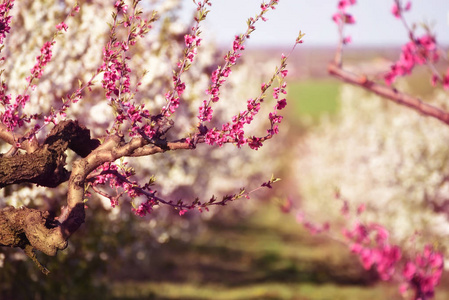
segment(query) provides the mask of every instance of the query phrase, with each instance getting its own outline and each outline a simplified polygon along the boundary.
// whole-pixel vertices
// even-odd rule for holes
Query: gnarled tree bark
[[[192,149],[196,146],[185,139],[173,142],[168,142],[162,137],[173,127],[173,122],[159,115],[154,119],[156,135],[150,140],[144,136],[133,138],[126,143],[122,136],[110,134],[101,145],[98,139],[90,139],[90,131],[76,122],[70,120],[61,122],[50,132],[42,145],[37,145],[28,146],[27,153],[23,154],[18,152],[11,156],[0,156],[0,188],[13,184],[22,183],[31,183],[49,187],[55,187],[68,180],[67,205],[61,209],[61,214],[57,217],[52,217],[50,213],[26,208],[17,209],[10,207],[0,210],[0,246],[21,247],[25,252],[41,269],[45,273],[49,273],[36,259],[34,251],[38,250],[48,255],[56,255],[57,251],[67,248],[67,239],[83,224],[85,219],[84,204],[85,183],[90,173],[106,162],[112,162],[122,157],[145,156],[172,150],[185,149]],[[72,172],[65,169],[65,152],[68,148],[79,154],[80,158],[72,162]],[[15,140],[7,140],[10,136],[0,128],[0,138],[12,144]],[[195,144],[205,142],[202,136],[195,139]]]
[[[57,251],[67,248],[67,241],[71,234],[78,230],[85,218],[83,199],[84,187],[84,180],[81,169],[77,168],[72,174],[65,169],[65,150],[71,149],[84,158],[100,145],[99,141],[91,139],[89,130],[75,122],[68,120],[60,123],[50,132],[42,145],[32,153],[17,153],[11,157],[5,156],[0,157],[0,188],[10,185],[27,182],[49,187],[55,187],[69,179],[68,205],[61,210],[61,215],[57,218],[52,217],[49,213],[33,209],[8,207],[0,210],[0,245],[5,246],[22,248],[29,257],[35,261],[44,273],[48,273],[47,269],[40,265],[35,256],[33,251],[38,250],[50,256],[56,255]],[[81,189],[81,194],[76,192]]]

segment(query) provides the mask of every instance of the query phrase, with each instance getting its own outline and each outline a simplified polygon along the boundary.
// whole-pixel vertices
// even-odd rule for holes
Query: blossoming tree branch
[[[241,189],[238,193],[224,196],[220,199],[213,196],[207,200],[167,200],[153,188],[154,178],[147,178],[146,182],[137,182],[134,169],[123,159],[154,155],[176,150],[195,150],[199,144],[215,145],[234,144],[239,148],[246,146],[256,150],[278,133],[282,117],[279,113],[286,105],[286,63],[288,56],[282,55],[280,64],[272,76],[261,86],[259,95],[242,103],[242,110],[220,127],[210,125],[221,121],[214,118],[214,104],[220,101],[220,91],[240,59],[245,48],[245,42],[251,35],[257,23],[266,20],[265,14],[276,7],[279,1],[273,0],[261,4],[259,13],[255,17],[248,19],[246,32],[235,37],[232,47],[210,76],[210,84],[198,109],[196,120],[192,120],[190,134],[168,140],[168,134],[176,125],[176,112],[183,104],[183,94],[186,88],[183,76],[194,63],[202,42],[200,26],[207,16],[211,4],[209,0],[195,1],[196,12],[190,32],[184,36],[185,48],[178,63],[174,66],[172,74],[172,86],[168,87],[164,95],[166,104],[155,111],[148,109],[136,99],[136,95],[146,92],[139,89],[140,81],[135,78],[129,63],[133,56],[133,48],[152,28],[158,17],[156,11],[146,17],[138,6],[139,0],[129,2],[119,0],[114,3],[108,42],[103,46],[103,62],[86,82],[81,81],[58,103],[53,103],[49,111],[43,111],[38,107],[30,107],[30,98],[35,90],[39,90],[39,80],[45,73],[47,65],[52,63],[53,49],[60,36],[73,29],[68,27],[68,20],[76,15],[82,7],[76,3],[68,13],[65,19],[55,25],[53,37],[43,44],[34,64],[30,61],[30,70],[22,92],[15,95],[8,92],[8,74],[4,70],[0,72],[2,79],[0,89],[0,140],[10,145],[8,150],[0,155],[0,189],[14,184],[25,183],[54,188],[67,181],[67,196],[58,216],[37,209],[8,207],[0,211],[0,245],[22,248],[28,256],[34,260],[45,274],[49,271],[36,260],[35,249],[51,256],[66,248],[68,239],[85,221],[85,199],[93,193],[109,198],[112,206],[116,206],[121,198],[126,197],[133,203],[135,215],[143,216],[151,212],[155,206],[168,205],[179,211],[180,216],[191,209],[206,210],[212,205],[223,205],[242,197],[248,198],[251,193],[262,188],[270,188],[277,179],[273,177],[252,191]],[[114,118],[103,136],[91,136],[91,130],[76,120],[68,119],[66,115],[77,102],[86,101],[93,88],[99,85],[104,89],[104,100],[113,108]],[[268,114],[266,133],[257,135],[246,133],[246,127],[256,118],[266,118],[258,114],[270,92],[275,101],[272,112]],[[14,0],[7,0],[0,3],[0,44],[5,48],[4,42],[9,32],[14,30],[14,20],[10,14],[14,5]],[[69,166],[66,160],[67,150],[75,152],[77,157]],[[12,53],[1,57],[1,61],[14,60]],[[302,33],[294,45],[301,43]]]
[[[416,66],[427,66],[431,74],[430,82],[434,87],[441,85],[445,90],[449,90],[449,66],[444,74],[437,67],[437,63],[449,61],[447,55],[438,43],[435,35],[431,30],[430,26],[423,26],[424,32],[422,35],[417,35],[416,30],[417,26],[411,26],[407,21],[404,15],[411,9],[412,5],[411,1],[407,1],[404,5],[401,0],[395,0],[393,5],[391,11],[395,18],[402,22],[408,33],[410,40],[407,44],[403,45],[399,59],[392,65],[390,70],[386,71],[383,77],[385,83],[379,83],[363,74],[357,74],[345,69],[342,62],[343,54],[343,46],[351,42],[351,36],[344,36],[344,29],[346,25],[356,24],[355,17],[347,11],[349,7],[356,4],[356,0],[344,0],[339,2],[337,11],[332,18],[338,27],[339,37],[339,44],[336,51],[334,61],[328,65],[328,70],[330,74],[348,83],[359,86],[367,90],[401,105],[406,106],[424,115],[435,118],[449,125],[449,112],[441,108],[427,103],[416,97],[397,90],[393,84],[398,77],[409,76],[413,71]]]

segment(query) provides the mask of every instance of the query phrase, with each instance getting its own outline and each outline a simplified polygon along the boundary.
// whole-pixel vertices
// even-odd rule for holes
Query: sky
[[[316,46],[335,46],[338,38],[336,25],[332,22],[331,17],[336,10],[337,0],[280,0],[276,10],[267,13],[268,21],[257,25],[256,30],[248,43],[249,46],[280,46],[285,47],[293,44],[300,30],[306,34],[304,41],[305,45]],[[356,5],[347,10],[356,18],[356,24],[345,28],[345,33],[352,36],[353,46],[392,46],[404,44],[408,39],[406,31],[402,23],[391,14],[392,0],[358,0]],[[212,39],[225,47],[231,43],[235,35],[243,32],[246,28],[246,20],[256,14],[260,9],[261,0],[212,0],[212,6],[206,22],[203,26],[204,38]],[[433,28],[439,42],[444,45],[449,45],[449,0],[413,0],[411,11],[406,14],[406,19],[410,24],[414,22],[432,24]],[[195,7],[192,0],[184,0],[185,16],[192,16],[186,12]]]

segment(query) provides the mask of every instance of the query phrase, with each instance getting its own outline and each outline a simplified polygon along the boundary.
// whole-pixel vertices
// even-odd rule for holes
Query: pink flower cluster
[[[52,60],[52,49],[55,42],[55,35],[51,40],[44,43],[40,50],[40,54],[36,58],[37,62],[30,71],[31,75],[26,79],[28,83],[22,95],[18,95],[15,100],[15,103],[11,104],[10,105],[11,95],[6,95],[6,84],[2,84],[0,96],[0,103],[5,107],[5,111],[0,114],[0,118],[3,124],[7,126],[8,130],[14,130],[14,128],[23,126],[24,122],[27,122],[38,117],[38,115],[27,116],[21,112],[30,98],[27,92],[30,87],[34,90],[36,86],[32,84],[33,80],[41,78],[45,67]],[[13,6],[13,1],[5,1],[0,6],[0,43],[2,43],[5,36],[10,29],[9,24],[12,18],[6,15]],[[44,116],[44,122],[47,123],[51,122],[55,123],[55,119],[56,113],[52,110],[49,116]],[[68,28],[64,21],[56,26],[58,31],[65,30]],[[75,5],[72,9],[67,17],[72,16],[79,11],[79,6]],[[65,110],[69,107],[65,103],[60,110],[58,115],[65,116]],[[33,136],[33,132],[42,127],[36,124],[31,132],[29,132],[28,136]]]
[[[389,240],[389,231],[382,225],[375,223],[364,224],[357,219],[366,209],[366,205],[360,204],[355,212],[357,217],[352,229],[342,228],[342,234],[351,252],[359,257],[363,267],[368,270],[374,267],[382,280],[399,279],[402,283],[399,289],[403,295],[409,288],[415,292],[415,300],[432,298],[436,287],[439,283],[443,272],[444,260],[442,253],[438,252],[428,245],[422,251],[412,255],[404,254],[406,251],[402,250],[400,246],[392,244]],[[328,232],[330,227],[328,221],[322,225],[316,224],[307,220],[303,212],[298,212],[296,216],[297,222],[301,224],[312,234]],[[336,192],[336,199],[344,202],[340,213],[348,220],[351,216],[351,210],[348,201],[342,199],[340,193]]]
[[[426,34],[422,36],[414,39],[403,46],[401,54],[399,60],[392,65],[390,70],[385,76],[385,82],[389,85],[391,85],[397,77],[402,76],[410,75],[413,69],[417,65],[421,65],[429,63],[434,63],[438,62],[440,57],[436,42],[434,37],[429,34]]]
[[[256,150],[262,146],[262,142],[278,132],[278,124],[282,121],[282,116],[277,115],[277,111],[283,109],[286,105],[286,98],[279,99],[281,94],[286,94],[286,85],[283,81],[288,72],[285,68],[285,63],[286,57],[283,55],[281,68],[277,70],[275,75],[268,84],[262,84],[262,91],[258,98],[247,100],[247,109],[232,117],[231,122],[224,123],[220,129],[214,128],[207,131],[204,137],[207,144],[212,145],[216,144],[221,147],[224,143],[235,143],[239,148],[246,143],[251,148]],[[211,121],[213,117],[212,103],[219,102],[220,87],[224,84],[231,73],[231,68],[235,65],[245,49],[244,44],[245,41],[255,29],[255,23],[260,19],[264,20],[263,15],[267,12],[269,8],[274,9],[279,1],[271,1],[267,4],[262,4],[260,14],[255,17],[248,20],[248,26],[247,30],[244,34],[235,36],[232,46],[232,50],[227,53],[224,57],[224,64],[212,72],[211,79],[211,84],[205,93],[210,97],[203,102],[199,108],[198,119],[202,122]],[[251,123],[256,115],[260,110],[260,106],[265,96],[264,93],[272,84],[276,76],[282,77],[280,87],[274,88],[273,97],[278,101],[273,112],[269,114],[269,118],[271,126],[268,132],[268,136],[262,137],[253,136],[248,138],[245,137],[244,126]]]
[[[192,34],[186,34],[184,37],[186,48],[184,51],[184,58],[177,64],[178,70],[174,71],[173,82],[173,91],[169,91],[165,94],[165,98],[168,104],[162,108],[162,114],[169,118],[174,113],[180,104],[180,99],[185,89],[185,83],[181,80],[181,76],[185,71],[189,69],[194,60],[194,59],[197,54],[197,48],[201,46],[200,29],[200,23],[206,18],[208,11],[206,7],[211,5],[210,1],[206,0],[203,2],[199,1],[197,4],[197,14],[195,17],[196,24],[191,28]]]
[[[41,78],[43,71],[44,67],[51,61],[52,55],[52,48],[55,43],[54,39],[51,41],[45,42],[40,51],[40,55],[36,56],[37,63],[36,61],[36,63],[31,70],[31,72],[32,76],[27,78],[27,81],[31,83],[34,77],[35,78]]]
[[[94,189],[100,194],[110,199],[112,207],[115,207],[118,203],[118,199],[125,193],[132,199],[136,198],[142,195],[145,191],[149,194],[154,193],[149,187],[149,185],[145,185],[144,187],[140,187],[136,182],[130,180],[130,177],[135,174],[133,168],[127,166],[126,161],[119,166],[113,163],[105,163],[97,169],[95,173],[90,180]],[[107,184],[105,183],[109,183],[109,186],[117,192],[117,196],[111,196],[103,192],[99,192],[98,186]]]
[[[126,120],[131,122],[130,136],[134,136],[139,133],[148,134],[145,136],[150,138],[151,125],[147,123],[141,126],[137,123],[142,123],[144,118],[150,117],[148,111],[144,109],[144,105],[138,106],[134,105],[131,101],[135,94],[132,92],[130,75],[132,71],[127,63],[130,58],[127,54],[129,47],[135,45],[138,37],[142,37],[152,28],[151,23],[156,20],[155,14],[150,20],[144,20],[139,16],[140,11],[136,9],[137,1],[133,1],[133,8],[128,16],[128,7],[123,0],[115,1],[116,12],[113,16],[113,23],[111,27],[110,39],[103,50],[103,63],[97,73],[103,72],[102,86],[105,91],[106,97],[110,102],[115,111],[116,116],[115,125],[116,130]],[[129,29],[126,37],[120,40],[117,33],[119,26]],[[124,14],[123,20],[119,20],[119,14]],[[140,82],[136,84],[135,92],[140,84]]]
[[[434,87],[438,83],[442,84],[444,89],[449,90],[449,67],[445,75],[441,75],[433,66],[440,61],[441,52],[438,48],[438,45],[435,36],[430,32],[429,28],[425,27],[426,33],[419,37],[416,37],[413,31],[406,26],[409,31],[410,41],[402,47],[400,57],[391,67],[390,71],[385,74],[384,78],[386,85],[391,85],[397,77],[410,75],[415,66],[424,65],[429,65],[432,72],[431,82]],[[406,24],[403,14],[411,9],[411,3],[409,0],[403,7],[399,1],[395,1],[395,3],[392,7],[391,12],[397,18],[401,19]]]
[[[347,9],[348,7],[356,4],[356,0],[340,0],[338,3],[338,12],[335,13],[332,17],[332,19],[335,23],[340,24],[353,24],[355,23],[355,19],[352,15],[347,13]]]
[[[412,254],[408,251],[403,250],[400,246],[392,244],[389,240],[390,232],[383,226],[376,223],[363,224],[358,218],[366,211],[366,204],[360,204],[356,210],[352,211],[349,202],[341,197],[340,191],[336,191],[335,198],[343,204],[340,213],[348,220],[356,216],[354,224],[351,229],[344,227],[341,232],[344,238],[343,242],[347,245],[351,252],[359,257],[363,267],[368,270],[374,267],[382,280],[390,280],[394,278],[403,283],[400,286],[399,290],[403,295],[409,288],[415,292],[414,300],[423,300],[432,298],[436,287],[439,283],[442,275],[444,263],[444,259],[442,254],[429,245],[425,246],[422,252],[417,252],[413,250]],[[297,222],[303,225],[312,234],[326,232],[331,235],[329,231],[330,226],[328,222],[320,225],[307,220],[304,213],[300,211],[296,216]],[[289,204],[289,211],[290,211],[293,204]]]
[[[150,189],[151,182],[142,187],[136,182],[129,178],[135,174],[133,168],[127,166],[126,161],[119,166],[113,163],[104,163],[102,166],[98,167],[94,174],[88,179],[91,183],[91,185],[95,192],[109,199],[113,208],[119,205],[119,199],[123,194],[127,194],[132,200],[141,196],[147,196],[147,201],[140,204],[136,207],[132,209],[135,214],[142,217],[151,212],[153,208],[153,206],[159,204],[154,196],[156,192]],[[115,196],[110,195],[110,194],[99,189],[99,187],[107,184],[108,183],[109,187],[115,190]]]
[[[8,129],[9,131],[13,131],[16,127],[20,127],[23,126],[24,122],[24,118],[20,118],[22,117],[17,113],[19,105],[16,103],[12,104],[14,105],[7,106],[7,107],[4,112],[0,113],[0,120],[4,126],[5,125]]]
[[[280,0],[274,0],[267,4],[263,3],[262,2],[261,7],[262,11],[265,11],[269,9],[269,8],[274,9],[275,9],[275,5],[277,5],[279,1]]]
[[[435,251],[431,246],[426,245],[422,253],[417,252],[413,258],[404,257],[402,249],[397,245],[392,245],[389,241],[389,233],[387,229],[381,225],[375,223],[363,224],[357,220],[352,230],[343,229],[343,234],[349,243],[349,247],[352,253],[358,255],[365,269],[369,269],[375,266],[379,275],[382,280],[390,280],[396,274],[400,276],[405,283],[400,286],[400,292],[403,293],[408,289],[413,289],[415,292],[415,299],[428,299],[433,297],[435,288],[439,284],[443,270],[444,262],[442,253]],[[365,206],[361,205],[357,210],[357,215],[360,215],[365,210]],[[345,205],[349,209],[346,200]],[[346,216],[348,211],[344,209]],[[398,271],[402,269],[402,272]]]
[[[152,200],[150,200],[140,204],[139,205],[137,208],[134,208],[132,209],[134,213],[138,216],[143,217],[149,214],[153,211],[153,207],[158,203]]]
[[[353,24],[355,23],[355,19],[352,15],[347,12],[348,7],[349,7],[356,4],[356,0],[340,0],[338,3],[338,10],[337,12],[333,14],[332,19],[338,26],[339,34],[341,43],[343,44],[347,44],[351,42],[351,37],[349,36],[343,36],[343,29],[346,24]]]
[[[223,66],[218,66],[216,70],[214,70],[211,76],[211,84],[205,94],[209,95],[209,100],[204,100],[202,105],[199,109],[198,119],[203,122],[211,120],[213,111],[210,106],[212,101],[214,103],[219,101],[219,95],[221,86],[222,86],[231,73],[231,67],[237,63],[238,58],[243,54],[239,53],[245,49],[243,44],[244,40],[243,35],[241,36],[235,36],[233,43],[233,50],[228,52],[224,57],[225,63]],[[249,25],[250,28],[254,25]]]
[[[391,9],[392,14],[397,18],[401,18],[403,12],[406,12],[410,10],[411,8],[411,1],[408,1],[405,6],[402,6],[400,2],[401,1],[395,1]]]
[[[392,278],[396,268],[402,257],[401,249],[396,245],[391,245],[388,241],[388,231],[383,227],[377,224],[371,224],[367,226],[356,223],[352,231],[344,231],[345,237],[353,243],[350,245],[351,252],[359,256],[365,269],[369,269],[376,264],[376,269],[382,280],[388,280]],[[439,284],[443,270],[444,262],[442,254],[435,251],[431,246],[426,245],[422,253],[417,253],[413,259],[405,259],[405,265],[401,274],[405,283],[400,286],[401,294],[411,287],[415,292],[415,299],[427,299],[434,296],[435,287]]]
[[[0,5],[0,44],[4,44],[3,43],[7,33],[9,33],[10,29],[11,16],[8,16],[9,11],[13,8],[14,2],[14,0],[10,0],[8,1],[3,1]]]
[[[8,130],[12,130],[19,124],[20,120],[15,112],[17,108],[17,104],[16,103],[14,108],[10,106],[11,98],[11,94],[6,94],[7,88],[7,86],[5,82],[1,82],[0,95],[0,105],[1,105],[5,108],[5,112],[0,112],[0,119],[1,123],[5,125],[8,129]]]
[[[194,47],[192,50],[186,52],[188,52],[187,56],[190,61],[193,62],[193,57],[196,53],[193,52],[194,49],[195,51],[195,47],[197,47],[199,47],[201,43],[201,39],[197,36],[196,35],[192,36],[193,35],[186,34],[184,37],[186,47],[190,49],[192,47]]]
[[[61,31],[62,30],[67,31],[68,27],[68,25],[64,22],[62,22],[57,25],[56,26],[57,30]]]
[[[376,269],[382,280],[389,280],[395,272],[395,268],[397,263],[401,258],[402,253],[399,247],[395,245],[391,245],[388,240],[389,234],[385,228],[377,224],[364,225],[358,222],[357,222],[352,230],[343,229],[343,235],[352,243],[350,247],[351,252],[359,256],[361,260],[363,267],[368,270],[375,264]]]
[[[222,125],[222,127],[220,131],[215,128],[208,131],[205,136],[205,142],[210,145],[216,144],[221,147],[224,143],[230,142],[234,142],[239,147],[245,144],[247,140],[244,135],[244,126],[251,123],[255,115],[259,112],[260,108],[260,103],[253,99],[249,99],[247,102],[247,110],[243,111],[238,115],[232,117],[232,124],[228,122]],[[261,146],[260,141],[255,137],[253,137],[253,141],[249,144],[254,150]]]
[[[127,13],[128,7],[123,0],[117,0],[114,5],[115,9],[116,7],[117,12],[123,12],[125,14]]]
[[[284,109],[287,104],[286,98],[280,97],[282,94],[285,95],[287,94],[286,89],[287,84],[284,82],[280,87],[274,88],[273,95],[273,97],[277,102],[272,113],[269,114],[269,119],[271,124],[271,128],[267,131],[269,135],[274,135],[279,133],[278,124],[280,124],[283,118],[283,117],[277,114],[277,111],[280,110]],[[287,75],[287,70],[282,70],[281,75],[284,79]]]
[[[275,5],[280,1],[276,0],[271,0],[269,3],[261,5],[261,12],[254,18],[249,18],[247,22],[247,29],[245,33],[240,35],[236,35],[233,42],[232,49],[224,57],[225,62],[223,66],[218,66],[216,70],[214,70],[211,76],[211,84],[206,92],[207,95],[209,95],[209,99],[203,101],[202,105],[199,108],[199,112],[197,117],[201,122],[210,121],[212,118],[213,109],[211,108],[211,104],[219,101],[219,95],[221,86],[225,83],[226,79],[231,73],[231,68],[235,65],[242,54],[241,52],[245,50],[244,42],[249,38],[251,34],[255,29],[256,22],[261,19],[265,21],[266,20],[263,16],[270,9],[275,9]]]
[[[224,196],[220,201],[213,195],[208,201],[202,202],[197,198],[192,203],[185,203],[182,199],[175,202],[165,200],[155,195],[158,192],[151,189],[155,181],[153,177],[143,186],[131,179],[135,172],[133,168],[129,167],[126,162],[122,162],[120,166],[113,163],[105,163],[101,166],[92,174],[87,179],[94,191],[99,194],[110,199],[113,208],[119,204],[118,200],[123,194],[127,194],[132,200],[141,197],[146,198],[144,202],[133,208],[133,212],[137,215],[142,217],[152,212],[155,206],[161,204],[169,205],[179,211],[180,216],[184,215],[188,210],[197,209],[201,212],[204,210],[208,211],[210,205],[218,205],[223,206],[230,202],[243,197],[250,200],[250,194],[263,188],[271,188],[271,185],[280,180],[272,176],[271,179],[264,183],[259,187],[251,191],[247,191],[242,188],[239,193]],[[109,187],[115,190],[116,194],[114,197],[98,188],[107,184],[109,182]]]
[[[239,148],[246,143],[252,149],[257,150],[261,147],[263,142],[279,132],[278,126],[284,118],[278,114],[278,110],[284,109],[287,104],[286,98],[280,96],[286,94],[286,83],[283,81],[289,72],[285,69],[287,56],[282,55],[282,64],[268,84],[264,83],[261,87],[261,94],[255,99],[251,99],[247,100],[247,105],[246,110],[242,111],[237,115],[233,116],[231,121],[222,125],[221,130],[214,128],[210,129],[205,135],[205,142],[210,145],[216,144],[221,147],[223,144],[231,142],[236,144]],[[267,131],[268,136],[262,137],[253,136],[245,139],[244,126],[251,123],[260,110],[266,92],[278,75],[280,78],[280,86],[273,88],[273,98],[277,101],[273,112],[269,113],[270,127]],[[212,109],[206,105],[208,101],[204,101],[204,105],[200,108],[200,113],[204,113],[202,121],[209,121],[212,117]],[[208,91],[216,90],[213,88]]]
[[[415,257],[406,263],[403,270],[402,275],[407,282],[400,287],[400,291],[403,293],[408,289],[412,288],[415,292],[415,299],[426,299],[434,297],[435,287],[439,285],[444,266],[444,259],[441,253],[434,251],[433,247],[429,245],[426,245],[422,253],[417,253]]]
[[[119,100],[112,97],[119,97],[121,94],[130,93],[130,79],[129,75],[131,71],[126,62],[128,58],[122,59],[121,52],[126,48],[126,42],[123,42],[110,40],[103,50],[103,65],[100,67],[103,72],[103,76],[102,85],[105,90],[106,98],[109,100]]]

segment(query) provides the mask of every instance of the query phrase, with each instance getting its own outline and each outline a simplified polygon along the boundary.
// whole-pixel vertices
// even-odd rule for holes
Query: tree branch
[[[9,144],[13,147],[16,147],[16,143],[24,138],[22,137],[24,136],[16,134],[10,131],[8,131],[8,128],[4,125],[0,123],[0,140],[2,140]],[[20,148],[24,149],[27,153],[31,153],[38,149],[38,144],[36,139],[35,139],[28,139],[20,143]]]
[[[69,173],[65,168],[65,151],[70,148],[82,157],[86,156],[99,145],[99,141],[90,139],[90,132],[85,127],[81,126],[76,122],[69,120],[60,123],[52,129],[42,146],[35,151],[31,153],[22,154],[18,153],[12,156],[0,156],[0,188],[4,187],[8,185],[27,182],[49,187],[55,187],[69,179]]]
[[[398,91],[394,88],[379,84],[369,79],[365,76],[352,73],[340,67],[334,63],[330,63],[328,66],[328,70],[329,74],[351,84],[361,87],[380,96],[390,100],[396,103],[410,108],[426,116],[432,117],[439,120],[449,126],[449,112],[424,102],[418,98],[412,96]]]
[[[82,157],[87,157],[99,145],[99,141],[90,139],[90,132],[84,127],[73,121],[63,121],[52,129],[42,146],[36,152],[24,154],[17,154],[11,157],[0,157],[0,188],[9,185],[24,182],[36,183],[48,187],[55,187],[62,182],[69,180],[67,207],[63,208],[59,218],[52,218],[49,213],[27,208],[16,208],[10,207],[0,210],[0,246],[21,247],[25,252],[38,266],[46,275],[49,271],[38,263],[33,251],[38,250],[48,255],[56,255],[57,251],[67,248],[67,240],[81,225],[84,221],[85,217],[83,198],[84,192],[84,180],[86,175],[84,158],[80,159],[74,163],[73,170],[71,174],[65,169],[65,149],[70,148]]]

